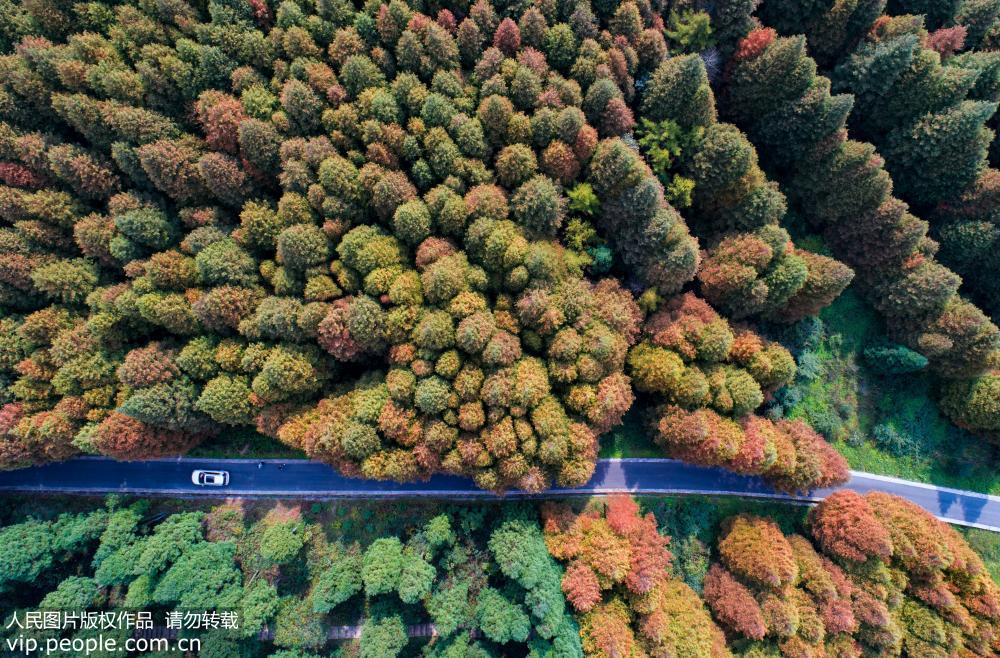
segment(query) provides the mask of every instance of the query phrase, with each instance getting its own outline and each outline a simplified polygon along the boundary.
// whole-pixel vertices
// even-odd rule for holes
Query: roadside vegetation
[[[900,499],[879,493],[863,497],[848,492],[834,496],[815,508],[735,499],[609,497],[563,503],[444,505],[410,501],[395,503],[180,501],[0,498],[0,532],[5,556],[0,563],[3,619],[28,609],[86,611],[146,610],[160,627],[170,610],[237,611],[240,628],[182,631],[203,641],[200,656],[296,657],[525,655],[539,658],[598,657],[635,654],[724,658],[788,655],[885,656],[990,656],[1000,618],[995,580],[996,535],[956,531]],[[360,626],[359,640],[328,640],[331,626]],[[409,638],[407,626],[434,623],[437,638]],[[60,636],[60,631],[38,632],[40,638]],[[63,635],[85,637],[85,629]]]
[[[870,358],[884,350],[886,340],[877,318],[869,306],[849,290],[819,316],[819,321],[800,337],[787,343],[794,352],[797,347],[798,376],[795,384],[785,389],[779,397],[791,416],[802,418],[833,443],[854,469],[987,493],[1000,493],[1000,481],[992,465],[996,462],[996,448],[953,424],[939,411],[935,403],[937,384],[925,369],[902,372],[880,372],[878,362]]]
[[[763,413],[776,417],[786,416],[803,420],[828,440],[846,459],[851,469],[986,493],[1000,493],[1000,478],[993,467],[998,455],[995,446],[954,425],[940,411],[935,402],[938,385],[919,359],[891,345],[876,313],[851,286],[819,315],[789,326],[767,325],[764,333],[788,347],[798,364],[794,381],[777,392],[763,407]],[[662,454],[653,442],[648,419],[648,405],[639,400],[619,425],[602,438],[601,457],[656,457]],[[918,368],[902,372],[884,372],[873,359],[891,349],[895,358],[910,360]]]

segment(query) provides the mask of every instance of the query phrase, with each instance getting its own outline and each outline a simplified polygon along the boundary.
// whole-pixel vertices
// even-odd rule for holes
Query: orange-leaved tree
[[[608,497],[606,504],[596,504],[579,513],[564,505],[545,505],[542,511],[546,544],[555,559],[568,563],[562,584],[568,600],[579,615],[583,648],[587,656],[606,658],[638,655],[661,656],[700,656],[719,658],[730,656],[721,632],[711,619],[695,592],[670,574],[669,538],[659,534],[655,517],[650,513],[641,516],[638,504],[627,495]]]

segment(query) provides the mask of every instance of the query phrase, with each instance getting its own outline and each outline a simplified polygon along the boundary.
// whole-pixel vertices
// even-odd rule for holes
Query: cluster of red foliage
[[[577,515],[566,505],[546,505],[542,510],[545,539],[550,553],[559,560],[568,563],[562,583],[563,590],[574,609],[579,613],[584,650],[587,655],[612,656],[648,655],[667,656],[685,655],[721,658],[729,655],[721,632],[712,622],[696,594],[685,584],[672,578],[670,572],[671,555],[667,548],[670,539],[659,534],[655,517],[650,513],[641,515],[637,504],[627,495],[610,496],[605,506],[589,508]]]
[[[686,410],[680,407],[667,405],[661,409],[655,440],[674,457],[706,466],[722,466],[740,473],[764,475],[777,488],[793,492],[825,487],[847,481],[847,461],[817,433],[801,421],[782,420],[777,423],[765,418],[749,415],[737,422],[708,409]]]
[[[872,493],[863,497],[849,490],[832,495],[809,513],[809,539],[800,535],[785,536],[773,521],[742,515],[725,522],[718,547],[720,562],[712,565],[705,579],[704,597],[718,622],[733,636],[778,646],[785,656],[836,656],[840,658],[898,655],[939,657],[956,656],[993,656],[1000,647],[1000,592],[979,558],[956,531],[912,503],[886,493]]]
[[[736,60],[752,59],[757,57],[766,50],[769,45],[777,38],[777,32],[772,28],[762,28],[753,30],[743,39],[738,44],[736,52],[734,56]]]
[[[93,441],[103,454],[122,460],[146,459],[172,455],[188,450],[198,444],[204,438],[196,434],[155,427],[118,412],[112,412],[98,427]]]

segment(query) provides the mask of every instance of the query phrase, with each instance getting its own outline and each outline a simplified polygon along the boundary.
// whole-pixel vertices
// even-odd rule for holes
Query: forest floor
[[[865,366],[862,356],[865,347],[885,339],[881,323],[874,310],[850,288],[821,313],[822,333],[817,345],[798,354],[799,372],[790,397],[794,402],[784,411],[788,417],[803,419],[832,442],[847,459],[851,469],[986,493],[1000,493],[1000,474],[992,467],[1000,456],[994,446],[954,426],[941,414],[935,401],[932,377],[926,372],[892,376],[878,376]]]

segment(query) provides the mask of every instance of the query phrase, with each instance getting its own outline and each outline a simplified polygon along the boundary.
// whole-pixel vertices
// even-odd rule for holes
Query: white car
[[[193,484],[201,486],[227,486],[229,483],[229,473],[225,471],[197,470],[192,472],[191,480]]]

